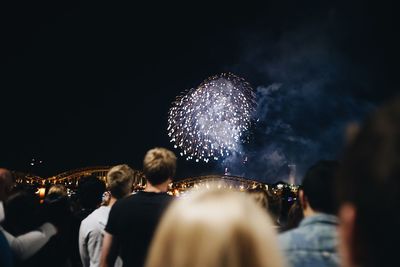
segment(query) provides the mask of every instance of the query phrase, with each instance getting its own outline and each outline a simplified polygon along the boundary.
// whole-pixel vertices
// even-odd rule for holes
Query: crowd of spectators
[[[96,266],[199,267],[251,267],[354,266],[394,266],[397,261],[397,243],[399,239],[397,228],[400,224],[399,205],[400,199],[400,98],[379,108],[352,134],[339,160],[321,160],[310,166],[296,195],[286,190],[278,197],[265,190],[256,189],[243,192],[222,188],[213,183],[190,190],[184,197],[174,197],[167,193],[169,184],[173,181],[176,170],[176,157],[172,151],[164,148],[153,148],[146,153],[143,160],[143,172],[147,180],[146,188],[138,191],[134,189],[135,172],[126,164],[114,166],[107,173],[106,182],[92,176],[81,178],[75,197],[69,195],[66,187],[62,185],[52,185],[42,202],[32,190],[16,187],[12,174],[6,169],[0,169],[0,267],[34,266],[92,267]]]

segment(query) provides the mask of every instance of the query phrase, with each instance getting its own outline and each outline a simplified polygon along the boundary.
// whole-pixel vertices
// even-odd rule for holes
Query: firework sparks
[[[175,147],[181,149],[181,156],[185,156],[187,160],[194,159],[198,161],[202,160],[206,162],[226,157],[235,152],[240,153],[239,143],[248,141],[248,137],[247,133],[252,123],[252,118],[256,107],[255,94],[249,84],[244,79],[229,73],[224,73],[206,79],[199,87],[191,89],[182,95],[177,97],[169,111],[168,122],[168,132],[171,142],[175,142]]]

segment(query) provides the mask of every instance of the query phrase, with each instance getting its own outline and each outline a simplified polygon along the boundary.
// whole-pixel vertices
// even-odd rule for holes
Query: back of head
[[[38,220],[37,216],[37,212],[39,207],[38,202],[34,195],[24,191],[18,191],[10,196],[7,200],[5,207],[5,212],[6,214],[5,219],[4,226],[8,231],[14,235],[20,235],[25,233],[31,230],[35,227]]]
[[[51,187],[43,202],[42,207],[41,205],[43,215],[45,220],[50,222],[59,227],[62,225],[67,225],[71,222],[69,220],[72,215],[72,210],[66,190],[64,186],[60,185],[56,185]]]
[[[102,200],[102,196],[106,188],[104,181],[103,181],[99,179],[95,176],[85,176],[80,179],[78,187],[77,192],[78,199],[83,208],[88,209],[94,209],[100,204]]]
[[[356,248],[353,257],[357,265],[368,266],[391,266],[397,259],[398,242],[400,235],[397,229],[400,224],[400,105],[400,97],[396,100],[380,108],[363,124],[355,138],[349,145],[345,152],[341,169],[338,176],[338,196],[340,204],[352,204],[355,209],[355,231],[353,243],[349,245]]]
[[[107,186],[113,197],[119,199],[124,197],[131,193],[135,174],[133,170],[126,164],[121,164],[123,165],[118,165],[113,167],[108,171],[107,176]]]
[[[51,194],[55,194],[63,197],[67,197],[67,189],[64,185],[60,184],[56,184],[51,186],[48,192],[49,196]]]
[[[296,199],[295,203],[294,201],[288,212],[286,225],[280,230],[285,231],[287,231],[295,228],[298,227],[298,226],[303,218],[304,217],[302,208],[300,203]]]
[[[329,214],[337,214],[337,205],[336,205],[334,189],[336,175],[339,165],[338,161],[325,160],[321,160],[309,168],[306,173],[302,183],[302,189],[312,209],[318,212],[321,212]]]
[[[147,181],[154,185],[162,184],[169,179],[173,179],[176,169],[176,158],[175,154],[171,151],[167,149],[163,148],[156,148],[149,150],[146,154],[144,158],[143,165],[143,171],[146,177]]]
[[[0,201],[4,201],[7,199],[11,192],[15,182],[14,179],[14,178],[10,171],[6,169],[0,168]]]
[[[273,220],[274,224],[274,225],[279,226],[280,224],[279,220],[282,208],[282,201],[280,197],[274,194],[269,191],[267,191],[268,203],[268,208],[269,214]]]
[[[274,230],[270,219],[266,212],[245,193],[236,192],[213,188],[208,190],[193,191],[182,199],[178,199],[170,206],[158,227],[149,252],[146,267],[162,266],[167,267],[218,267],[222,266],[239,267],[259,267],[274,266],[278,267],[282,266],[282,258],[278,248]]]

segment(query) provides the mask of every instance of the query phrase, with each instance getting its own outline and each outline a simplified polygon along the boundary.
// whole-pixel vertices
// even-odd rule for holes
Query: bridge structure
[[[14,175],[18,184],[30,184],[38,186],[48,186],[54,184],[62,184],[70,188],[74,188],[77,187],[81,178],[87,176],[94,176],[106,182],[106,177],[107,173],[112,166],[93,166],[71,170],[46,178],[35,175],[18,172],[14,172]],[[134,170],[135,174],[134,185],[133,185],[135,189],[140,189],[145,187],[146,181],[144,176],[142,172],[138,170]]]
[[[76,169],[64,172],[48,178],[44,179],[45,183],[48,184],[57,184],[72,185],[77,186],[79,182],[80,179],[85,176],[95,176],[100,179],[104,181],[106,180],[106,176],[108,171],[111,167],[112,166],[96,166],[92,167],[88,167]]]
[[[241,191],[247,191],[251,189],[260,189],[268,191],[269,185],[250,179],[243,177],[227,175],[204,175],[206,176],[201,176],[184,179],[170,184],[169,190],[170,194],[178,196],[185,193],[187,190],[199,188],[203,187],[210,188],[211,184],[215,184],[219,188]]]
[[[298,186],[287,184],[279,184],[276,186],[260,182],[249,178],[229,175],[214,174],[208,175],[187,178],[170,183],[168,193],[171,195],[177,196],[184,195],[187,190],[203,187],[201,186],[209,187],[213,184],[215,184],[220,188],[242,191],[247,191],[253,189],[260,189],[271,192],[274,195],[281,195],[285,187],[294,193],[297,193]],[[72,190],[76,189],[81,178],[87,176],[95,176],[106,182],[106,177],[107,173],[112,166],[93,166],[68,171],[46,178],[33,175],[14,172],[17,178],[17,183],[34,185],[37,187],[48,187],[54,184],[62,184]],[[146,185],[146,180],[144,174],[138,170],[134,170],[135,174],[135,179],[133,185],[133,190],[136,191],[143,190]]]
[[[39,176],[34,174],[21,172],[17,171],[11,171],[11,172],[14,177],[17,184],[42,184],[43,180],[43,178]]]

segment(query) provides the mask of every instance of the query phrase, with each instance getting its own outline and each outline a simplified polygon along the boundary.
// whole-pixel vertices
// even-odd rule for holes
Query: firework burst
[[[178,96],[169,111],[168,122],[168,133],[171,142],[175,142],[175,147],[181,149],[181,156],[185,156],[187,160],[194,159],[197,161],[203,161],[216,160],[228,156],[233,153],[240,153],[240,143],[248,141],[248,130],[252,123],[252,119],[256,107],[255,94],[250,85],[242,78],[230,73],[224,73],[206,79],[198,88],[193,88]]]

